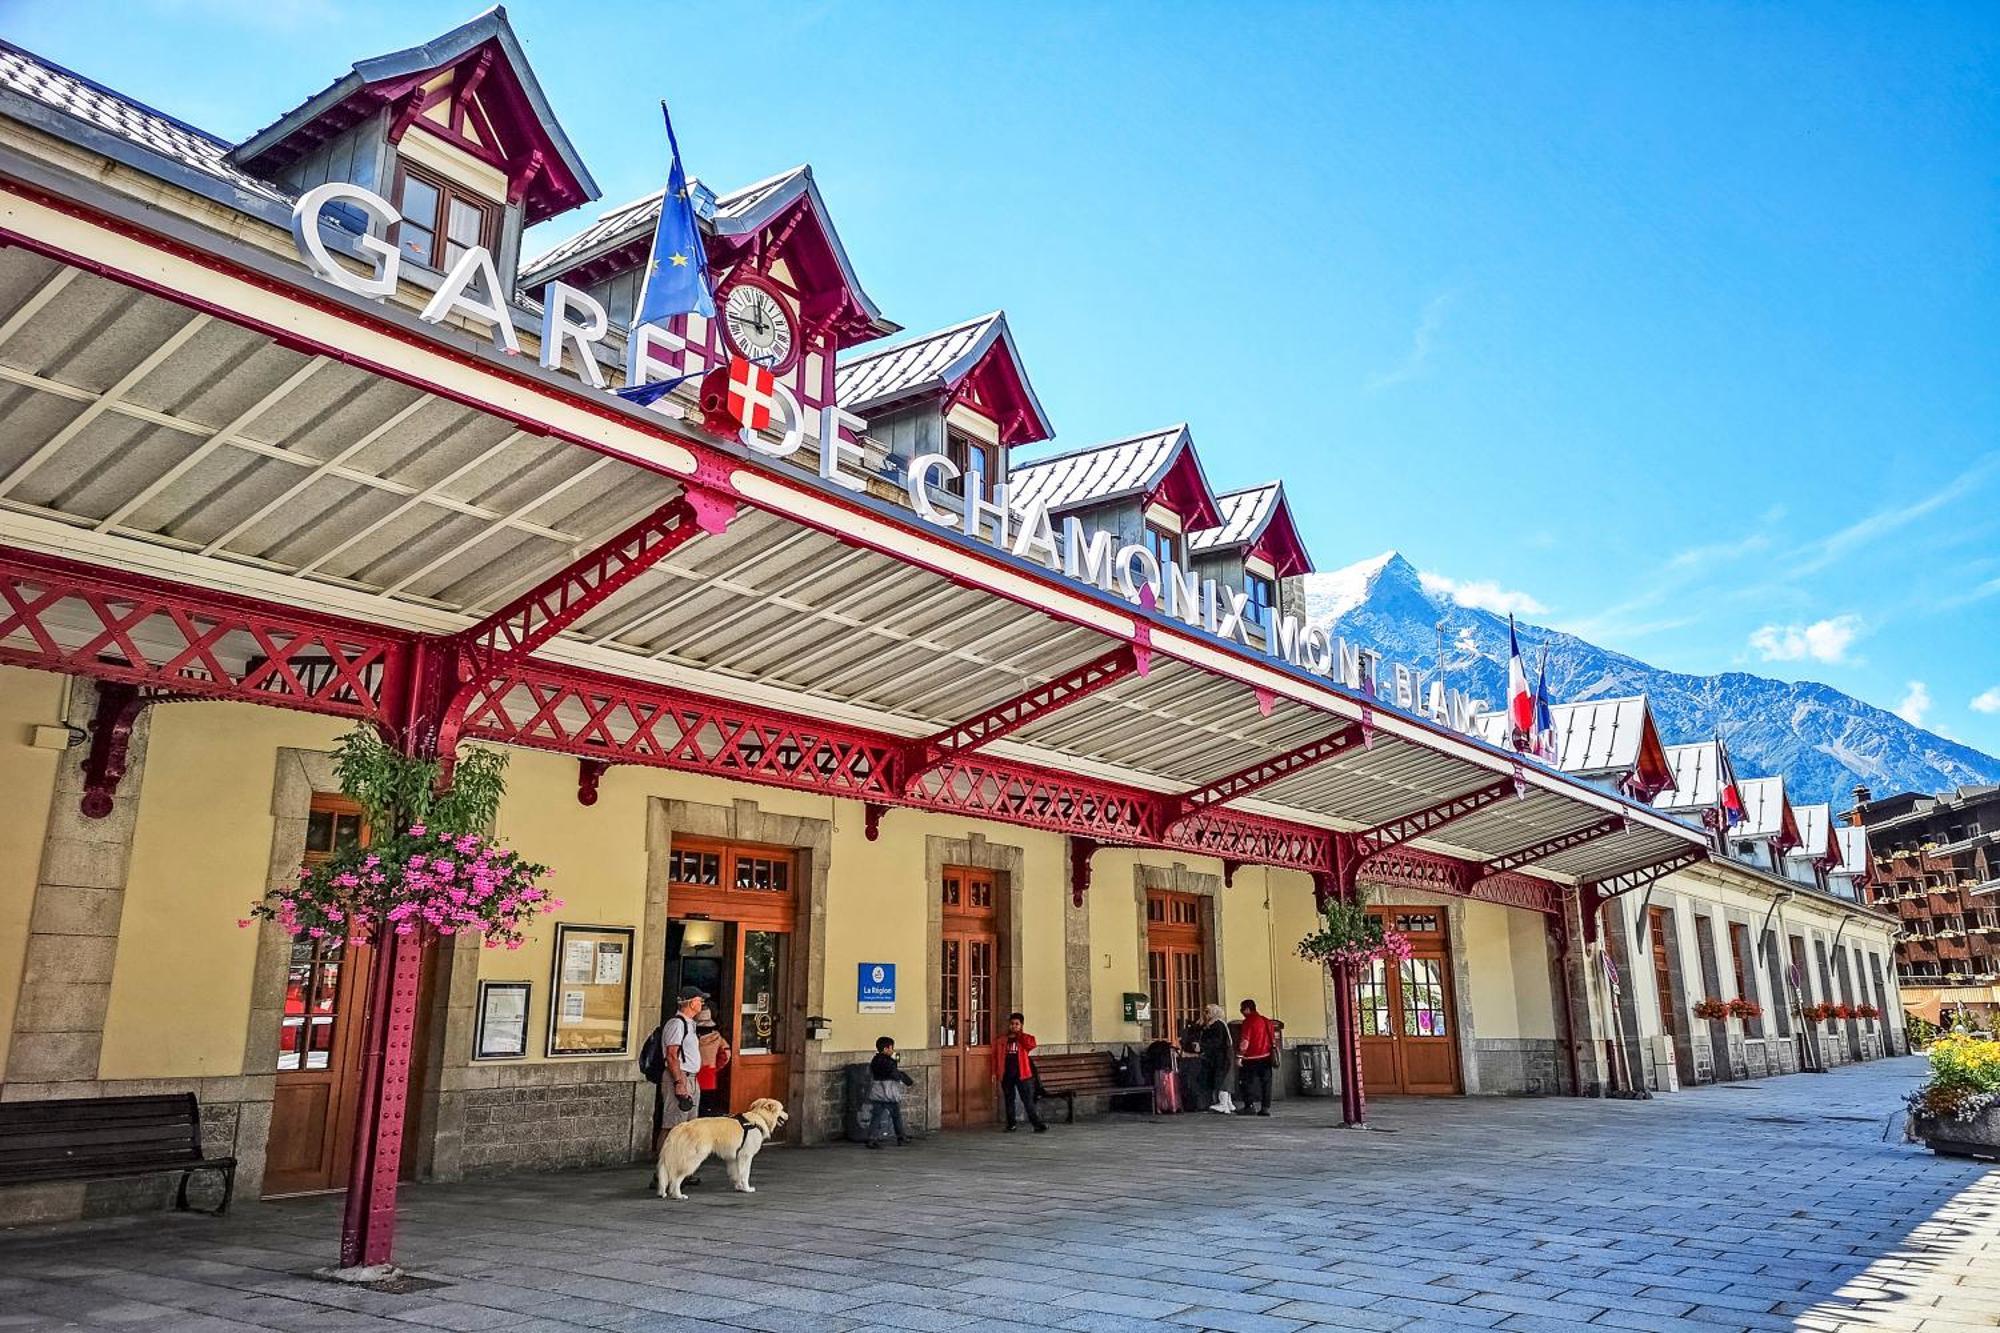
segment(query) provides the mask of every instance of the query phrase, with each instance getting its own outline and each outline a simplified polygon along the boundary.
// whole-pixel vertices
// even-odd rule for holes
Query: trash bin
[[[1334,1091],[1332,1055],[1327,1043],[1305,1042],[1294,1045],[1298,1055],[1300,1094],[1309,1097],[1329,1097]]]

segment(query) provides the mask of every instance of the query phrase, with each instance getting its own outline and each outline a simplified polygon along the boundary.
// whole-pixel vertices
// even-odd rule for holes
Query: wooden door
[[[1149,890],[1146,905],[1147,958],[1149,995],[1152,1012],[1151,1038],[1179,1043],[1188,1026],[1202,1018],[1208,998],[1204,939],[1199,899],[1192,895]]]
[[[357,1093],[371,951],[365,947],[346,948],[341,941],[300,939],[292,941],[278,1042],[279,1046],[264,1185],[266,1197],[335,1189],[345,1185],[352,1149],[353,1099]],[[368,841],[359,806],[340,796],[315,796],[308,818],[306,863],[313,864]]]
[[[1359,1033],[1364,1089],[1372,1094],[1453,1095],[1461,1089],[1446,921],[1442,910],[1387,908],[1373,915],[1409,938],[1413,956],[1392,966],[1379,958],[1365,968],[1357,983]]]
[[[1651,956],[1655,979],[1659,1013],[1663,1034],[1673,1038],[1679,1034],[1676,1020],[1677,994],[1668,946],[1668,932],[1671,926],[1668,909],[1653,907],[1648,909],[1648,925]]]
[[[669,855],[669,905],[676,915],[669,931],[669,958],[663,975],[662,1020],[674,1011],[676,993],[684,982],[708,989],[718,1027],[735,1054],[716,1080],[722,1106],[735,1115],[761,1097],[789,1101],[791,1064],[800,1035],[795,1017],[796,854],[792,849],[752,844],[729,844],[677,839]]]
[[[940,1055],[940,1120],[942,1127],[970,1127],[994,1122],[998,1099],[992,1064],[1000,1004],[997,962],[999,957],[998,882],[991,870],[947,866],[942,875],[938,1047]]]

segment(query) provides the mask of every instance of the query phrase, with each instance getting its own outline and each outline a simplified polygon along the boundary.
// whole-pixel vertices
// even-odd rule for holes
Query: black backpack
[[[641,1074],[649,1082],[657,1084],[665,1071],[665,1065],[662,1042],[663,1025],[654,1029],[643,1044],[638,1056],[638,1063]]]

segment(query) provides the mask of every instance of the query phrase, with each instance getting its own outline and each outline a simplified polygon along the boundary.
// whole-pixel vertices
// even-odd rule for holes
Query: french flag
[[[1719,759],[1719,787],[1717,800],[1724,829],[1732,828],[1745,819],[1744,806],[1726,747],[1718,736],[1717,747]]]
[[[1523,749],[1534,734],[1535,716],[1535,705],[1526,674],[1513,618],[1510,614],[1510,657],[1508,679],[1508,711],[1516,748]]]

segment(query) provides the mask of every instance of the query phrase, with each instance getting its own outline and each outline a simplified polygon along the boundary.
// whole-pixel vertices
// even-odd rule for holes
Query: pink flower
[[[245,928],[253,925],[253,919],[249,918],[240,918],[236,920],[236,925],[240,928]]]

